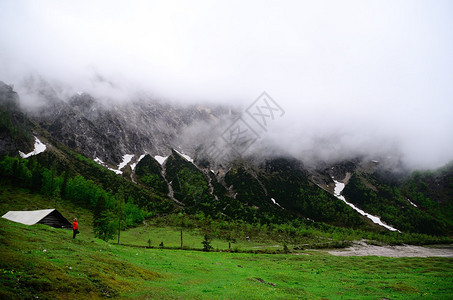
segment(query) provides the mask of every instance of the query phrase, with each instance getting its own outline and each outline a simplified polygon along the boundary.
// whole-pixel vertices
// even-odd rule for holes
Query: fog
[[[26,91],[27,77],[40,77],[57,86],[66,94],[82,91],[113,101],[132,101],[138,93],[146,93],[156,98],[185,103],[203,102],[230,105],[242,105],[244,110],[265,90],[284,111],[260,137],[263,143],[273,144],[294,155],[323,158],[352,156],[358,153],[369,153],[375,156],[399,153],[406,164],[413,168],[435,168],[453,160],[453,17],[453,3],[449,1],[183,1],[21,1],[0,1],[0,80],[15,85],[15,89],[25,94],[24,101],[32,107],[37,98]]]

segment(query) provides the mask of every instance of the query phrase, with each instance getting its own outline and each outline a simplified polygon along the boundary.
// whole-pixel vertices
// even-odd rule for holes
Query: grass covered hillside
[[[210,299],[214,298],[255,299],[338,299],[384,298],[393,299],[422,298],[448,299],[453,292],[453,258],[394,258],[372,257],[336,257],[322,252],[306,251],[295,254],[281,254],[275,255],[137,248],[112,244],[94,238],[84,229],[77,239],[73,240],[70,231],[40,225],[28,226],[0,219],[0,299],[66,299],[70,298],[91,299],[113,297],[146,299],[155,298],[167,299],[188,298]]]
[[[128,261],[123,252],[120,256],[117,251],[110,251],[112,246],[99,240],[86,237],[87,230],[81,229],[80,238],[73,240],[71,230],[57,229],[42,225],[27,226],[1,219],[0,224],[0,299],[26,299],[37,298],[41,299],[64,298],[86,299],[118,296],[132,290],[138,282],[160,279],[160,274]]]

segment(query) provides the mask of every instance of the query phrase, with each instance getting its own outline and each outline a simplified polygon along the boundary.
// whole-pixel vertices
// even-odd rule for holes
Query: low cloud
[[[452,4],[448,1],[403,1],[383,3],[379,1],[249,1],[207,2],[137,1],[131,4],[120,1],[45,1],[0,1],[0,80],[13,84],[23,94],[28,105],[32,106],[38,100],[27,87],[27,78],[42,78],[54,86],[58,96],[63,98],[78,91],[88,92],[100,98],[126,102],[136,100],[138,94],[147,94],[154,98],[187,103],[210,103],[248,107],[265,89],[285,110],[285,116],[273,124],[260,141],[275,145],[297,156],[327,158],[349,156],[355,153],[401,153],[405,163],[414,168],[438,167],[453,159],[453,100],[453,33]]]

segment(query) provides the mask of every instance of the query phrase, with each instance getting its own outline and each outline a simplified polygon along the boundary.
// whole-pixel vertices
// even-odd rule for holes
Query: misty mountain
[[[115,165],[120,163],[124,154],[134,154],[139,155],[147,153],[164,155],[169,153],[169,149],[178,147],[179,137],[183,129],[189,126],[195,121],[210,121],[217,115],[225,113],[225,109],[209,110],[196,105],[180,107],[146,99],[140,99],[128,104],[113,103],[113,104],[104,103],[85,93],[76,94],[67,99],[58,99],[53,92],[48,90],[40,93],[44,96],[44,103],[38,108],[28,112],[29,116],[56,139],[69,147],[76,149],[89,157],[98,158],[107,163]]]
[[[448,234],[452,232],[452,165],[433,173],[410,173],[397,156],[385,156],[371,161],[366,155],[333,162],[319,161],[307,167],[298,159],[274,147],[259,146],[242,157],[236,156],[220,163],[202,155],[209,143],[208,137],[217,136],[219,124],[235,115],[229,108],[218,106],[213,108],[191,105],[166,104],[146,98],[127,103],[109,103],[81,92],[61,100],[54,91],[44,84],[40,92],[41,104],[32,110],[20,109],[20,98],[10,86],[2,85],[1,100],[2,114],[8,117],[1,129],[0,141],[4,155],[17,156],[19,151],[29,152],[34,135],[49,146],[46,151],[36,156],[42,165],[92,180],[113,193],[118,193],[118,186],[127,186],[128,194],[137,196],[134,204],[157,213],[183,211],[193,214],[201,212],[216,218],[227,218],[255,223],[280,223],[294,221],[310,224],[327,224],[373,231],[386,231],[384,223],[403,232],[435,234]]]

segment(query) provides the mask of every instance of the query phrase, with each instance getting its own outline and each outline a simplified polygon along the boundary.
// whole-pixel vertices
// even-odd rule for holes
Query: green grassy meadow
[[[0,298],[36,298],[44,299],[59,298],[96,298],[113,297],[147,299],[183,299],[187,298],[206,299],[220,298],[243,299],[371,299],[387,298],[392,299],[422,298],[449,299],[453,293],[453,258],[396,258],[374,257],[336,257],[321,251],[304,251],[297,254],[258,254],[196,251],[192,250],[150,249],[111,244],[95,239],[89,234],[82,232],[76,240],[72,239],[71,231],[53,228],[42,225],[27,226],[0,219]]]
[[[256,254],[240,252],[260,249],[283,250],[281,241],[268,239],[267,235],[252,236],[249,241],[239,238],[232,245],[233,252],[227,252],[228,240],[216,238],[212,242],[215,252],[198,251],[202,248],[203,229],[183,229],[185,251],[180,249],[180,230],[174,226],[157,226],[149,221],[144,225],[121,232],[121,245],[94,238],[91,225],[92,217],[90,212],[68,202],[52,200],[20,189],[6,187],[0,191],[0,214],[8,210],[40,209],[54,206],[68,218],[78,217],[81,234],[74,241],[70,230],[56,229],[43,225],[26,226],[0,218],[0,299],[88,299],[111,298],[152,299],[372,299],[451,299],[453,292],[453,258],[398,258],[376,257],[338,257],[319,250],[293,250],[292,245],[287,245],[293,254]],[[152,248],[145,248],[150,240]],[[164,249],[158,246],[164,241]]]
[[[145,247],[149,247],[149,240],[152,248],[160,248],[159,244],[163,243],[164,248],[176,249],[180,248],[181,230],[171,226],[138,226],[140,227],[133,228],[121,233],[120,240],[121,244]],[[270,239],[260,239],[256,240],[252,238],[246,241],[245,236],[241,239],[235,239],[235,242],[231,242],[231,249],[229,249],[229,243],[226,239],[214,238],[211,240],[211,244],[214,250],[219,251],[225,251],[229,250],[237,252],[240,251],[267,250],[268,251],[283,250],[281,242]],[[204,238],[203,231],[198,228],[192,229],[183,228],[183,249],[196,250],[202,250],[203,248],[202,242]]]

